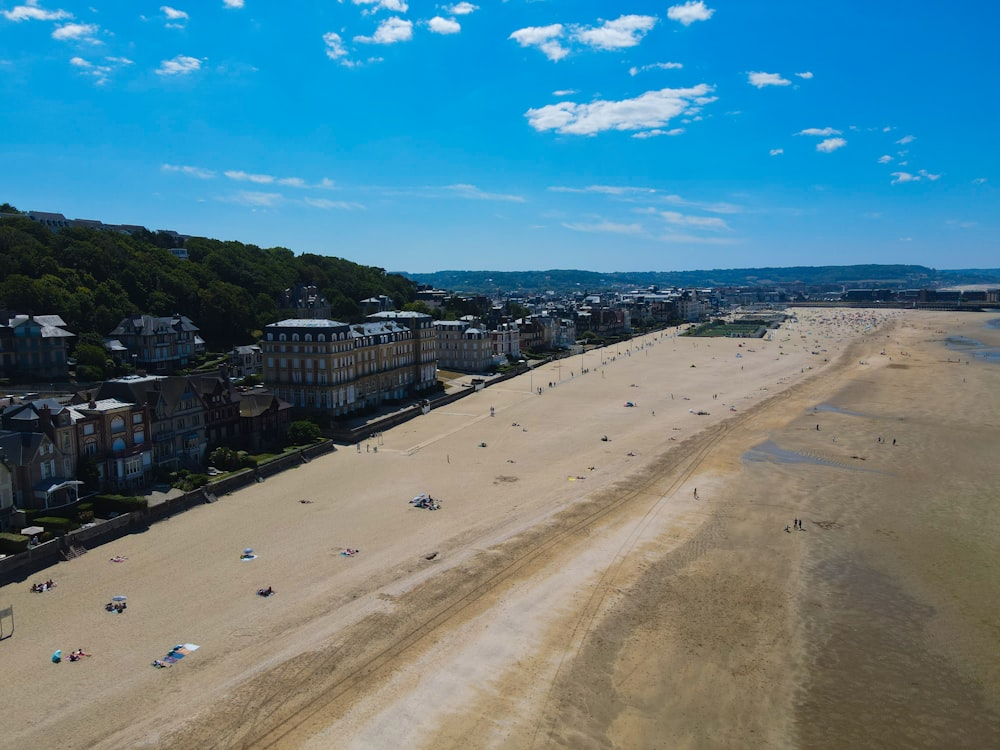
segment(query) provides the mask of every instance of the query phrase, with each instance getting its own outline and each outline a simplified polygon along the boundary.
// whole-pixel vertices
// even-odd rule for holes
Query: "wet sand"
[[[14,604],[16,634],[1,643],[6,747],[639,747],[983,747],[1000,738],[1000,603],[996,549],[1000,477],[993,467],[1000,442],[1000,367],[945,348],[950,333],[1000,345],[1000,333],[980,314],[810,310],[766,341],[683,340],[662,334],[544,367],[391,430],[359,453],[350,447],[0,590],[0,605]],[[149,664],[182,641],[202,647],[167,670]],[[79,663],[50,664],[51,651],[80,647],[95,655]],[[415,510],[407,501],[422,491],[442,500],[440,511]],[[101,605],[117,592],[129,595],[126,614],[107,614]],[[45,594],[28,593],[30,582],[50,577],[59,585]],[[263,600],[253,592],[269,584],[278,594]],[[248,545],[259,554],[251,563],[238,560]],[[795,518],[803,519],[804,531],[782,531]]]

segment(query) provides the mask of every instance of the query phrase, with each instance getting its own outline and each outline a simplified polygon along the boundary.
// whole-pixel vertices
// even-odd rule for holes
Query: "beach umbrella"
[[[51,659],[53,663],[60,663],[61,659],[61,653],[62,653],[61,649],[57,649],[52,655]]]
[[[246,548],[243,550],[243,554],[249,555],[253,554],[253,549],[251,548]]]
[[[112,601],[118,602],[122,602],[126,601],[127,597],[124,595],[116,595],[112,597]]]

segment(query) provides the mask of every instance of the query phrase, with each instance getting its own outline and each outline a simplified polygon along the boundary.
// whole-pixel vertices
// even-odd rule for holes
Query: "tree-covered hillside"
[[[331,305],[331,317],[348,322],[360,319],[359,300],[383,294],[391,297],[399,308],[414,299],[416,285],[405,277],[331,257],[306,254],[298,256],[285,247],[264,249],[243,243],[191,237],[185,244],[190,260],[182,260],[170,253],[173,237],[145,232],[131,235],[98,229],[70,228],[55,232],[27,218],[0,218],[0,308],[18,313],[59,314],[73,333],[106,335],[126,316],[139,313],[158,315],[185,314],[195,322],[210,347],[217,349],[252,342],[254,333],[278,318],[278,299],[282,291],[300,284],[316,285]]]

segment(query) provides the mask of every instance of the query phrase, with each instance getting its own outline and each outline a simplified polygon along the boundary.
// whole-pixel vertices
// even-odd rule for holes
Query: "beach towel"
[[[157,659],[152,662],[152,666],[159,668],[164,668],[169,667],[176,663],[187,655],[198,649],[198,645],[190,643],[175,645],[162,659]]]

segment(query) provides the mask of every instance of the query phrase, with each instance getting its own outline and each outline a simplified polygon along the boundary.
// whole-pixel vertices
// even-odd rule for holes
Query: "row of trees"
[[[300,284],[316,285],[331,304],[331,317],[350,322],[360,319],[359,299],[385,294],[400,308],[415,299],[416,284],[402,276],[387,273],[384,269],[356,264],[339,258],[310,254],[296,255],[286,247],[262,248],[237,242],[191,237],[185,244],[190,260],[179,259],[169,251],[173,238],[148,232],[130,235],[97,229],[69,228],[54,232],[26,217],[0,218],[0,267],[4,268],[0,289],[0,307],[21,313],[59,314],[73,333],[107,335],[122,318],[141,312],[161,316],[179,313],[189,316],[200,327],[202,336],[214,347],[223,348],[253,342],[264,325],[279,319],[277,302],[282,291]],[[0,209],[14,209],[6,203]]]

